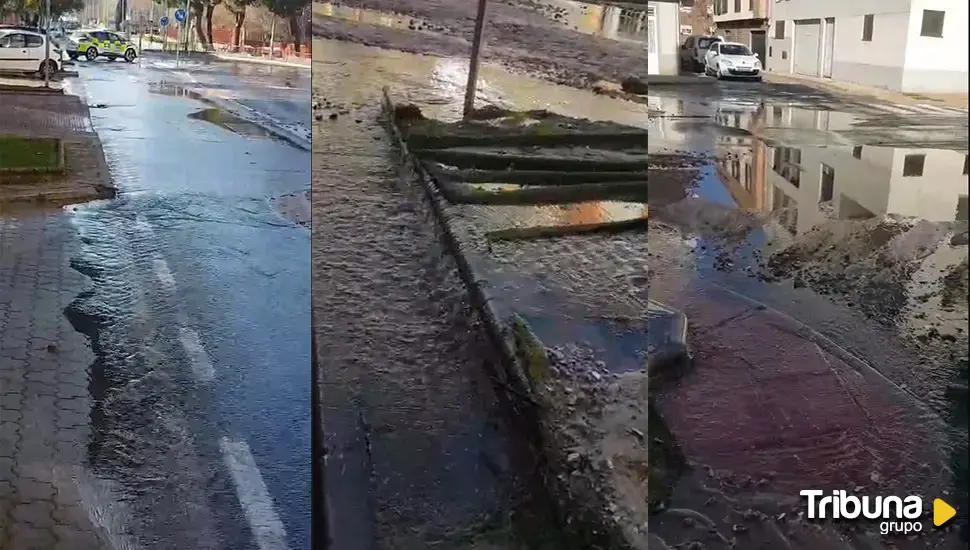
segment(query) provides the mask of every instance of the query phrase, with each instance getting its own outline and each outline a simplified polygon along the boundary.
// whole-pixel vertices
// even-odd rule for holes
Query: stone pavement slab
[[[91,410],[91,398],[87,390],[93,355],[86,338],[75,330],[63,311],[85,287],[85,278],[69,266],[77,237],[66,216],[60,210],[0,219],[0,548],[7,550],[91,550],[105,547],[80,496],[79,476],[83,471]]]

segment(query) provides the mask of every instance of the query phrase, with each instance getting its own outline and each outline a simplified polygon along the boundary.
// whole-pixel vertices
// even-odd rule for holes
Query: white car
[[[739,43],[725,42],[716,42],[711,45],[706,55],[704,71],[706,75],[715,76],[719,79],[730,77],[748,78],[761,81],[763,76],[763,67],[758,55],[752,52],[748,46]]]
[[[46,49],[45,44],[46,38],[43,34],[29,31],[12,29],[0,29],[0,72],[11,73],[36,73],[42,76],[47,72],[48,76],[54,76],[61,68],[62,52],[52,41],[50,45],[50,57],[45,57]]]

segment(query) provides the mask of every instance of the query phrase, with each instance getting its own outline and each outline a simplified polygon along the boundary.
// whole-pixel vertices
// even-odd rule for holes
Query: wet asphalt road
[[[102,374],[91,383],[99,406],[90,453],[94,473],[115,483],[127,510],[125,519],[143,548],[301,549],[310,547],[309,338],[309,231],[277,216],[268,199],[309,188],[309,153],[240,124],[230,128],[188,116],[209,106],[198,97],[230,90],[232,98],[275,118],[298,121],[309,117],[309,96],[300,97],[299,73],[231,64],[194,65],[179,77],[164,63],[146,59],[140,64],[81,63],[74,91],[86,97],[120,196],[116,200],[75,207],[71,215],[85,245],[74,265],[92,278],[92,288],[75,313],[92,334]]]

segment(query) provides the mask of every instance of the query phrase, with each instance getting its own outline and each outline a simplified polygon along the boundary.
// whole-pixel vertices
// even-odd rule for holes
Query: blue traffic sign
[[[175,9],[174,16],[175,20],[179,23],[184,23],[186,20],[186,14],[185,10],[181,9],[177,9],[176,11]]]
[[[162,27],[167,27],[169,24],[169,18],[166,16],[162,16],[159,21],[159,25]]]

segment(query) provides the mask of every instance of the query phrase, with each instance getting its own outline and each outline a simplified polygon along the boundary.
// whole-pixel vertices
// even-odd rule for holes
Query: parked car
[[[69,51],[68,55],[73,59],[83,55],[88,61],[93,61],[100,56],[106,58],[110,61],[121,58],[130,63],[134,61],[139,54],[137,48],[122,35],[112,31],[97,29],[98,30],[77,31],[72,36],[72,40],[76,40],[77,46],[74,52]]]
[[[726,42],[713,43],[706,55],[705,70],[706,74],[722,79],[728,77],[741,77],[761,81],[763,76],[763,69],[760,59],[745,44]]]
[[[49,57],[46,56],[47,48],[45,35],[37,32],[8,28],[0,29],[0,71],[5,72],[46,74],[52,76],[62,69],[62,51],[54,44],[50,43]]]
[[[702,35],[704,36],[689,36],[681,46],[680,51],[680,62],[682,69],[697,72],[701,72],[705,65],[706,55],[712,43],[723,41],[722,37]]]

